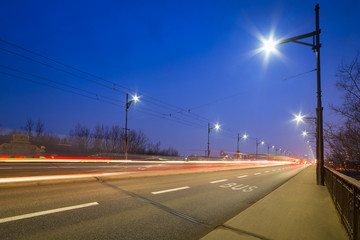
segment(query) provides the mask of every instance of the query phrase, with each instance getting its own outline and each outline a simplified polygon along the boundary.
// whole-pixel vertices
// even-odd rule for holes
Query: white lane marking
[[[260,175],[262,173],[257,172],[259,173],[255,173],[254,175]]]
[[[154,192],[150,192],[153,194],[159,194],[169,192],[181,190],[191,188],[188,186],[183,187],[177,188],[165,190]]]
[[[265,171],[265,173],[269,173],[271,171]]]
[[[210,182],[211,183],[217,183],[221,182],[228,181],[228,179],[221,179],[223,180],[218,180]]]
[[[238,178],[241,178],[248,177],[248,175],[241,175],[243,176],[238,176]]]
[[[60,208],[49,210],[38,212],[27,214],[10,217],[0,219],[0,223],[3,223],[17,220],[35,217],[43,215],[51,214],[59,212],[67,211],[81,208],[93,206],[98,204],[97,202],[94,202],[90,203],[72,206]]]

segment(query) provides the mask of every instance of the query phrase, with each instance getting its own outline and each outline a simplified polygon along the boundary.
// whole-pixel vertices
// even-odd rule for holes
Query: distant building
[[[41,146],[43,147],[40,148],[35,145],[32,145],[29,140],[29,136],[22,134],[13,134],[13,138],[10,143],[5,143],[0,145],[0,153],[3,154],[11,154],[9,153],[16,154],[25,154],[40,153],[45,152],[45,147]]]

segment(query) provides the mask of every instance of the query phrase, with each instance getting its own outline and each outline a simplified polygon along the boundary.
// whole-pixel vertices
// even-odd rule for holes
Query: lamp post
[[[318,127],[318,122],[316,117],[306,117],[306,114],[305,116],[300,113],[297,115],[293,115],[295,116],[294,121],[296,121],[298,123],[300,122],[305,123],[309,123],[314,124],[316,127],[316,140],[318,140],[318,132],[319,134]],[[318,141],[316,141],[316,160],[320,159],[319,158],[318,151]],[[304,137],[308,135],[310,133],[305,130],[305,131],[302,132],[302,136]],[[317,180],[319,176],[319,175],[318,171],[317,174]],[[307,141],[308,144],[311,141]],[[314,122],[313,121],[315,121],[315,125]],[[313,157],[313,152],[312,155]],[[307,120],[309,121],[306,121]]]
[[[239,133],[238,132],[237,145],[237,157],[239,158],[240,157],[239,144],[240,139],[247,139],[248,135],[246,134],[244,134],[241,138]]]
[[[215,126],[211,128],[210,127],[210,123],[208,123],[208,141],[207,146],[208,150],[207,151],[208,159],[210,159],[210,134],[211,130],[214,130],[212,129],[218,130],[220,128],[219,124],[215,124]]]
[[[274,42],[270,41],[265,44],[268,50],[274,49],[274,45],[285,43],[292,42],[300,44],[311,47],[316,54],[316,58],[317,84],[317,106],[316,110],[317,126],[317,145],[316,150],[317,154],[317,185],[324,185],[324,155],[323,132],[323,110],[321,98],[321,85],[320,62],[320,50],[321,46],[320,41],[320,35],[321,31],[319,27],[319,4],[316,4],[315,9],[315,31],[305,34],[297,36],[290,38],[279,40]],[[313,37],[313,43],[311,44],[299,41],[299,40],[303,39]]]
[[[258,140],[256,137],[256,154],[255,158],[257,161],[258,151],[258,145],[261,145],[259,144],[263,145],[264,143],[264,141],[258,142]]]
[[[135,95],[129,102],[128,97],[128,92],[126,95],[126,111],[125,128],[125,140],[124,153],[126,161],[127,159],[128,140],[128,136],[127,133],[128,129],[127,127],[128,115],[128,111],[132,102],[137,102],[139,99],[140,98]]]

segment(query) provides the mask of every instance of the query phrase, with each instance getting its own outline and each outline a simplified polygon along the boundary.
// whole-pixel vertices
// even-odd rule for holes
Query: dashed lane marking
[[[185,186],[183,187],[177,188],[164,190],[155,192],[150,192],[153,194],[158,194],[170,192],[182,190],[190,188],[189,186]]]
[[[249,176],[247,175],[241,175],[243,176],[238,176],[238,178],[244,178]]]
[[[218,180],[210,182],[211,183],[217,183],[221,182],[228,181],[228,179],[221,179],[223,180]]]
[[[90,203],[72,206],[60,208],[49,210],[32,213],[21,215],[10,217],[0,219],[0,223],[3,223],[17,220],[35,217],[45,215],[61,212],[66,211],[82,208],[93,206],[99,204],[97,202],[94,202]]]

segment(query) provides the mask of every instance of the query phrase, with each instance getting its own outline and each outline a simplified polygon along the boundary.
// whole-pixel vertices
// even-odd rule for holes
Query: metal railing
[[[360,240],[360,226],[359,222],[360,216],[360,186],[359,181],[345,175],[327,167],[325,167],[325,183],[339,213],[346,230],[352,240]]]

